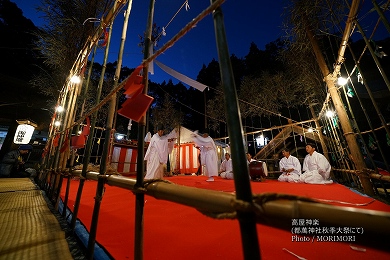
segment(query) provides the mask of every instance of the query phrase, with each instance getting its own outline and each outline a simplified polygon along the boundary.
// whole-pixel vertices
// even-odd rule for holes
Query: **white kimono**
[[[217,154],[217,150],[213,139],[209,136],[205,138],[195,133],[192,135],[194,143],[200,148],[201,164],[205,166],[205,175],[208,177],[218,176]]]
[[[284,172],[279,176],[278,181],[287,182],[299,182],[301,173],[301,165],[299,161],[295,156],[289,155],[289,157],[288,158],[284,157],[280,160],[279,164],[279,168],[280,170],[284,169],[286,170],[291,169],[295,169],[291,172]]]
[[[234,179],[233,172],[233,168],[232,161],[231,159],[227,160],[225,159],[226,160],[222,161],[220,168],[220,175],[222,178],[229,179]]]
[[[146,168],[147,172],[145,178],[146,179],[162,179],[164,172],[164,164],[166,164],[168,159],[168,155],[173,149],[174,142],[168,142],[168,139],[175,138],[176,132],[172,131],[170,134],[159,137],[158,133],[154,134],[150,141],[150,143],[145,154],[144,160],[146,160],[147,164]]]
[[[302,169],[304,173],[300,175],[300,182],[312,184],[326,184],[333,183],[333,181],[329,179],[330,174],[331,166],[325,156],[315,151],[314,151],[312,155],[308,154],[305,158],[303,163],[303,167]]]

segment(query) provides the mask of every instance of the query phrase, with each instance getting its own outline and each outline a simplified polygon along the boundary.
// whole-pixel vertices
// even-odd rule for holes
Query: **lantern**
[[[16,130],[14,137],[14,143],[17,144],[28,144],[30,141],[34,131],[36,125],[28,120],[24,120],[26,121],[17,121],[19,124]]]

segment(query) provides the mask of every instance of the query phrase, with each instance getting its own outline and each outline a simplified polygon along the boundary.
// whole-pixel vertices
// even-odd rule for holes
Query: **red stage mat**
[[[237,220],[216,220],[205,216],[196,210],[189,207],[145,196],[144,223],[144,259],[192,259],[196,260],[219,259],[243,259],[241,237]],[[307,259],[390,259],[390,253],[358,245],[364,252],[351,249],[350,244],[341,242],[295,242],[291,232],[257,224],[262,259],[298,259],[293,255],[288,253],[285,249]],[[131,191],[106,185],[106,189],[102,200],[97,233],[97,241],[116,259],[133,259],[135,197]],[[305,196],[317,199],[335,200],[353,204],[369,204],[365,206],[353,206],[359,208],[380,210],[390,212],[390,206],[354,192],[339,184],[319,185],[281,183],[271,179],[264,182],[251,182],[252,192],[256,194],[267,192],[274,192]],[[217,178],[215,182],[206,182],[206,176],[176,176],[167,178],[166,180],[182,185],[228,192],[234,192],[234,181]],[[97,182],[86,180],[78,216],[88,230],[90,225]],[[72,211],[79,181],[71,181],[69,204]],[[63,199],[66,182],[64,182],[61,194]],[[365,235],[357,234],[356,238]],[[340,205],[334,202],[332,204]]]

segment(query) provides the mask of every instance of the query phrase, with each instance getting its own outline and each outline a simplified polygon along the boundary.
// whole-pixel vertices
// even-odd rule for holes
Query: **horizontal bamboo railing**
[[[324,203],[318,200],[290,195],[273,193],[253,194],[253,203],[248,203],[236,200],[234,194],[179,185],[163,180],[158,180],[145,183],[144,187],[138,188],[135,186],[136,180],[118,175],[100,175],[96,172],[87,172],[87,179],[97,180],[100,178],[106,178],[106,184],[122,188],[136,192],[142,192],[157,199],[169,201],[192,207],[211,217],[218,218],[234,218],[236,210],[255,211],[257,218],[257,223],[260,223],[282,229],[292,230],[292,219],[319,219],[321,226],[338,227],[362,227],[365,233],[360,235],[354,243],[383,248],[383,244],[374,242],[380,236],[383,241],[389,241],[390,237],[390,229],[386,228],[390,226],[390,213],[386,212],[341,206],[336,206]],[[72,175],[81,176],[81,170],[75,170]]]

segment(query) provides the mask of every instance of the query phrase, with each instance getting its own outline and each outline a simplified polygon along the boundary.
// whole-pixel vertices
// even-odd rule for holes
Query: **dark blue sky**
[[[270,1],[265,5],[261,5],[259,0],[228,0],[221,6],[224,13],[226,31],[228,40],[230,54],[234,54],[241,59],[248,53],[250,44],[253,41],[260,49],[264,49],[266,44],[273,41],[282,36],[281,22],[282,6],[282,0]],[[207,65],[213,58],[218,61],[212,16],[208,15],[178,42],[157,58],[160,62],[195,80],[203,64]],[[123,65],[132,68],[138,66],[142,61],[143,57],[140,47],[138,47],[139,39],[138,35],[142,35],[146,28],[147,16],[149,1],[133,1],[128,28]],[[166,30],[166,36],[161,39],[158,48],[162,46],[190,21],[210,4],[210,0],[189,0],[190,9],[187,11],[183,8],[168,26]],[[157,0],[155,6],[155,16],[154,22],[161,27],[166,26],[185,1],[181,0]],[[23,12],[24,16],[30,19],[38,26],[42,25],[43,21],[39,19],[40,14],[35,11],[34,7],[40,4],[40,0],[10,0],[16,3]],[[113,31],[113,40],[111,44],[109,61],[114,62],[118,56],[119,43],[122,31],[123,11],[115,21]],[[155,65],[155,75],[150,76],[151,80],[158,83],[173,78],[161,70]],[[99,49],[100,56],[94,60],[101,63],[103,59],[103,49]]]
[[[282,0],[268,1],[264,4],[259,0],[228,0],[222,5],[230,55],[234,54],[241,59],[248,53],[251,42],[255,43],[259,49],[265,50],[265,45],[283,36],[282,21],[283,7],[288,1]],[[193,79],[196,78],[203,64],[207,65],[212,59],[218,60],[212,16],[208,15],[181,39],[163,54],[159,56],[157,60],[177,71]],[[149,1],[138,1],[134,0],[130,16],[124,52],[123,65],[133,69],[142,62],[143,57],[140,47],[138,47],[139,39],[138,35],[143,35],[146,26]],[[187,11],[183,8],[172,21],[166,29],[166,36],[161,38],[158,48],[162,46],[210,4],[210,0],[189,0],[190,9]],[[156,0],[154,21],[158,26],[165,27],[186,0]],[[359,12],[358,19],[366,31],[367,38],[371,35],[378,19],[378,14],[373,10],[370,0],[363,3],[363,11]],[[123,23],[123,12],[120,13],[114,22],[112,42],[110,48],[109,62],[117,61],[119,45]],[[35,11],[34,7],[40,4],[40,0],[12,0],[22,9],[24,16],[30,19],[39,27],[44,22],[39,18],[40,14]],[[151,80],[158,83],[173,78],[155,66],[155,74],[150,76]],[[374,40],[383,39],[390,36],[381,22],[374,36]],[[96,62],[102,63],[104,50],[100,49]],[[361,39],[361,35],[356,30],[353,34],[353,40]],[[174,83],[178,81],[173,79]]]

